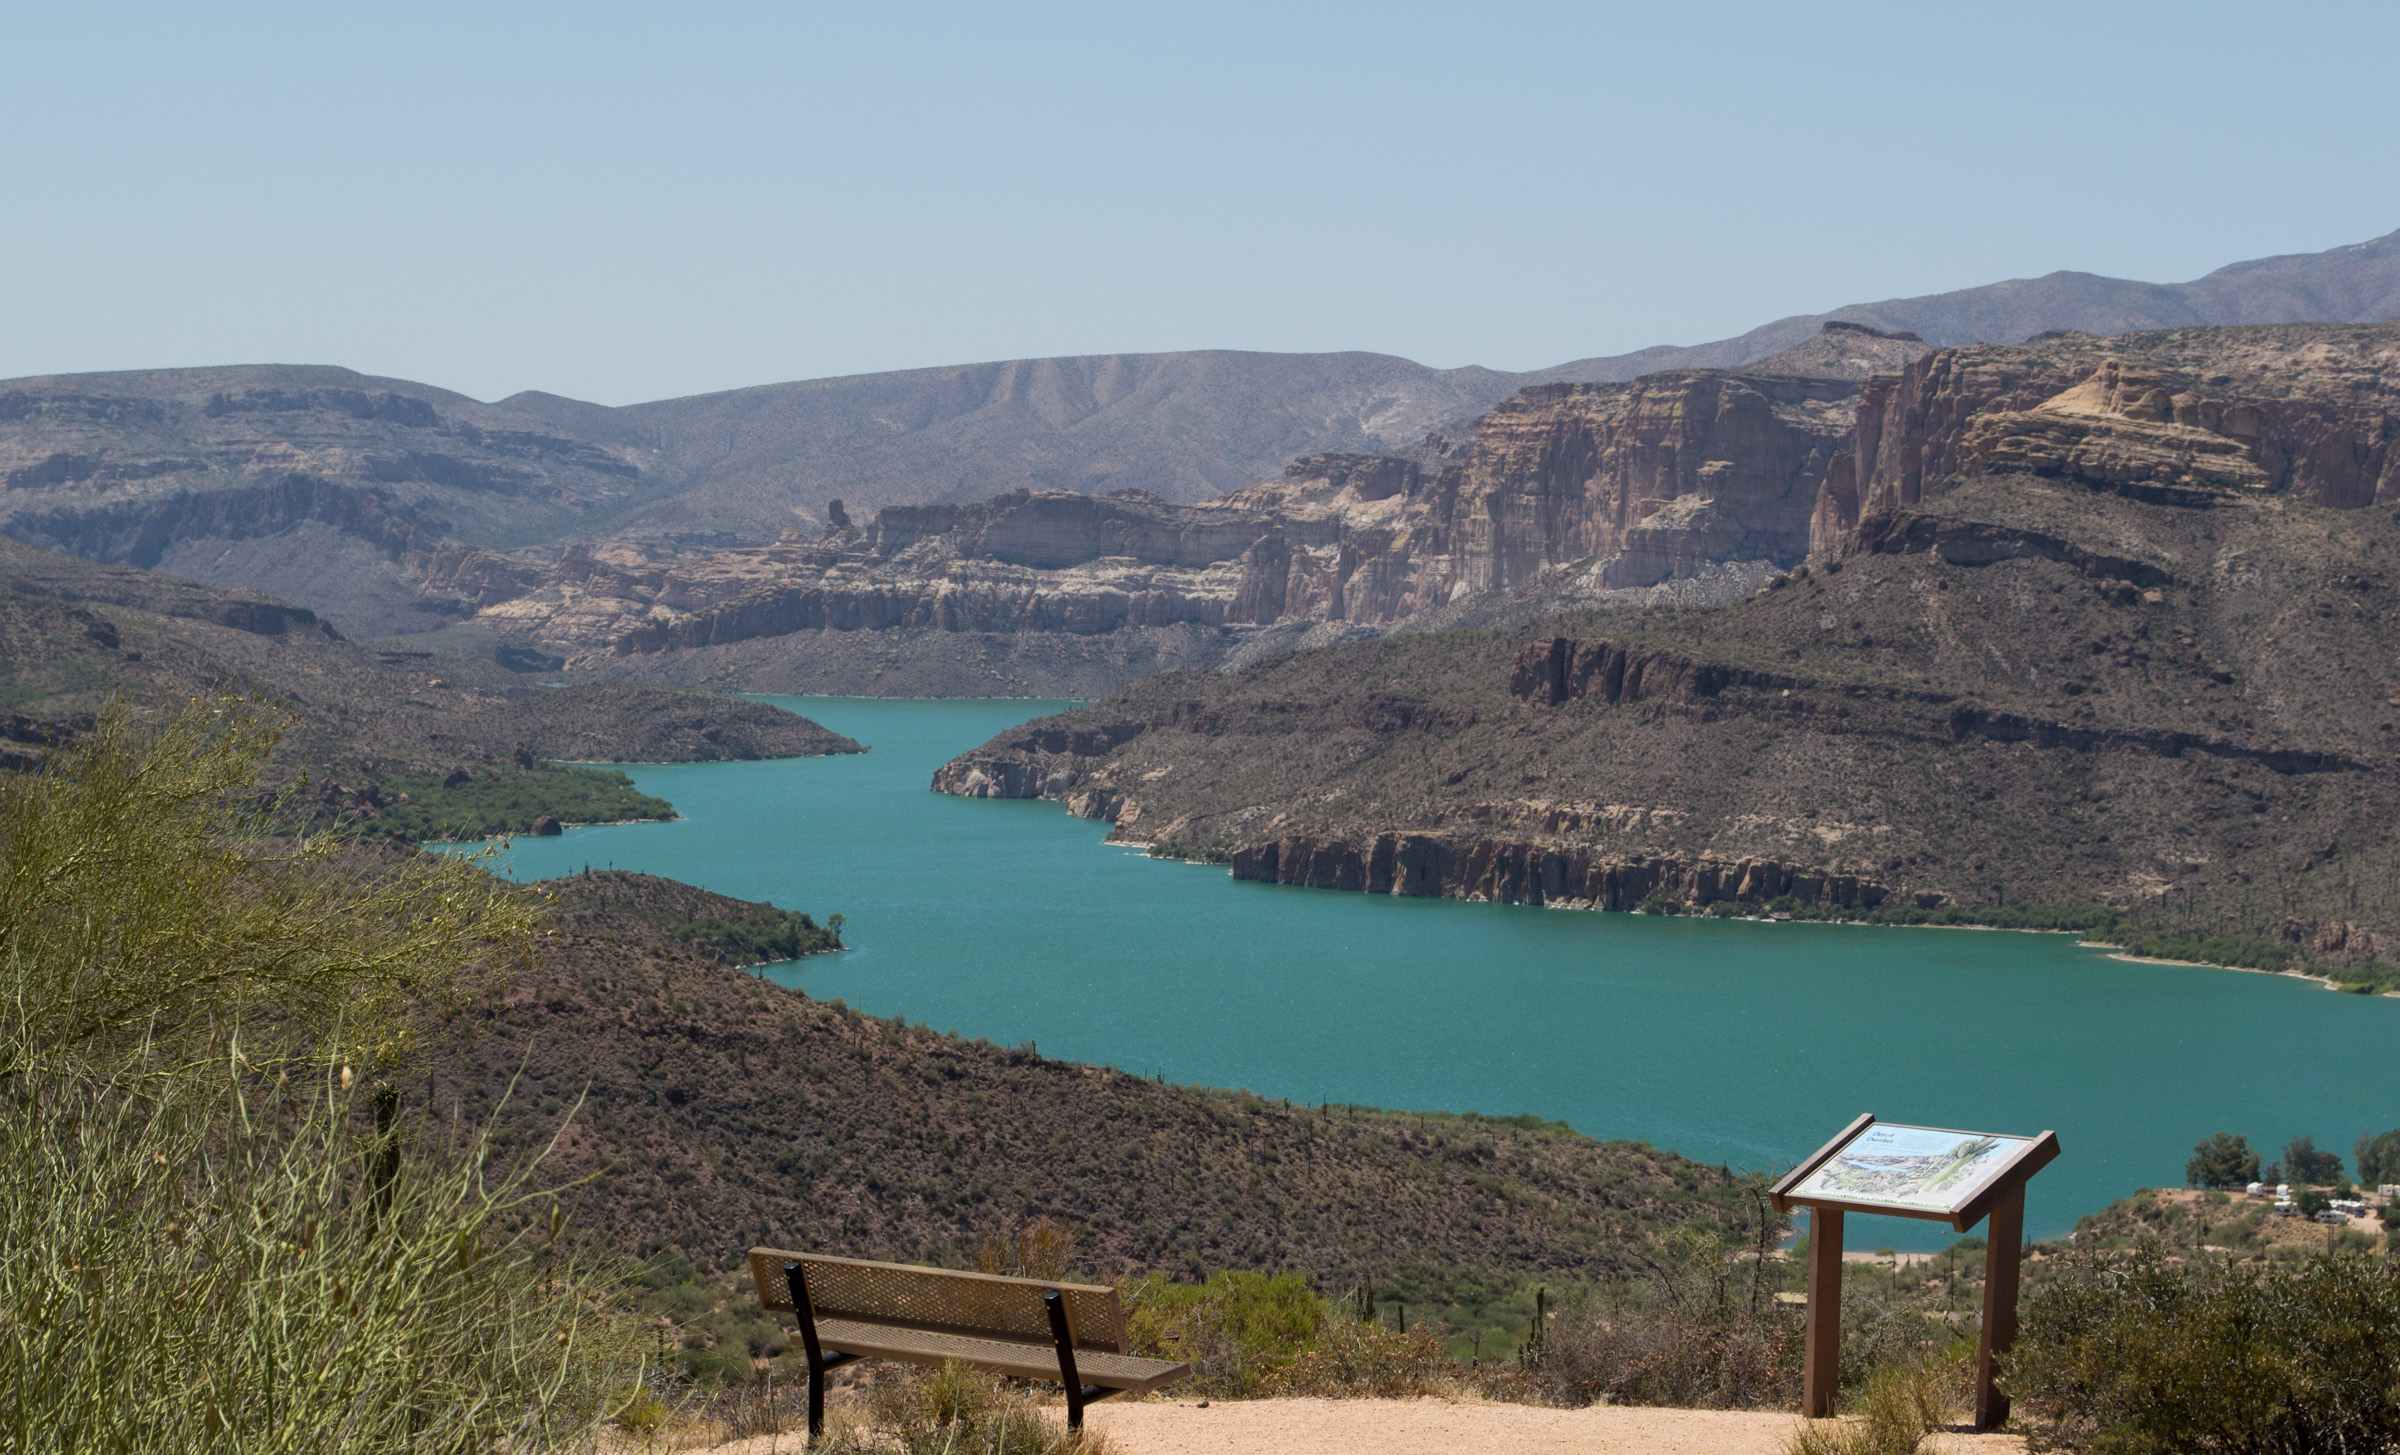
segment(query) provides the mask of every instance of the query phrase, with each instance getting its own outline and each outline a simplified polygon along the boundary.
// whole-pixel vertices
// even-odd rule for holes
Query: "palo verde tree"
[[[0,1309],[0,1445],[24,1451],[260,1452],[539,1449],[583,1443],[633,1373],[625,1330],[524,1169],[491,1166],[489,1140],[470,1128],[445,1141],[405,1138],[376,1075],[405,1069],[413,1021],[473,993],[529,946],[534,904],[471,865],[427,854],[382,853],[279,832],[278,800],[257,784],[279,721],[262,703],[207,698],[145,721],[121,706],[37,774],[0,779]]]

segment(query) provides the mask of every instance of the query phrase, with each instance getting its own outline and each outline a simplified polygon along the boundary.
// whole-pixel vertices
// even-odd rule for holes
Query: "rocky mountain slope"
[[[1110,355],[1002,362],[781,384],[627,407],[617,417],[659,447],[665,472],[686,484],[676,499],[636,510],[622,527],[634,535],[715,527],[769,539],[788,525],[821,523],[826,502],[837,497],[862,514],[893,504],[973,502],[1018,489],[1096,493],[1139,488],[1171,501],[1201,501],[1257,481],[1298,453],[1404,447],[1440,423],[1474,414],[1518,388],[1515,375],[1480,368],[1436,369],[1372,353],[1276,354],[1215,350],[1155,355]]]
[[[655,472],[655,452],[617,442],[604,446],[552,429],[539,418],[432,387],[333,368],[256,366],[20,379],[0,384],[0,532],[38,546],[226,585],[270,590],[303,601],[355,634],[425,630],[470,607],[424,584],[461,542],[499,548],[585,532],[666,488]]]
[[[1138,494],[1019,493],[974,506],[890,507],[868,524],[766,548],[680,556],[625,544],[571,553],[515,597],[486,605],[471,627],[581,671],[808,691],[893,691],[897,657],[954,669],[931,690],[1087,691],[1118,686],[1143,670],[1206,665],[1282,648],[1528,611],[1675,600],[1697,605],[1732,599],[1836,540],[1866,513],[1916,500],[1924,472],[2004,466],[2169,491],[2182,483],[2280,489],[2342,507],[2373,501],[2387,479],[2394,328],[2197,330],[2106,340],[2066,334],[2015,349],[1934,350],[1914,339],[1837,323],[1796,349],[1743,371],[1665,372],[1622,384],[1539,386],[1399,454],[1303,456],[1277,481],[1190,506]]]
[[[956,1266],[982,1239],[1044,1214],[1080,1225],[1089,1273],[1290,1269],[1313,1273],[1329,1289],[1402,1277],[1573,1278],[1625,1271],[1648,1234],[1742,1195],[1711,1169],[1639,1144],[1594,1141],[1559,1128],[1447,1115],[1422,1118],[1288,1105],[1237,1092],[1162,1085],[1109,1068],[1068,1063],[857,1014],[725,966],[640,924],[558,932],[499,1004],[477,1008],[427,1032],[434,1119],[498,1117],[510,1151],[537,1149],[585,1097],[545,1175],[556,1185],[573,1183],[574,1225],[616,1249],[682,1253],[703,1269],[725,1270],[754,1242]],[[687,895],[696,919],[723,916],[719,898],[665,880],[647,880],[638,898],[655,910]],[[545,883],[567,916],[588,914],[586,883],[574,877]],[[604,909],[628,897],[620,884],[598,896]]]
[[[1194,502],[1270,477],[1295,456],[1405,451],[1437,425],[1475,415],[1531,383],[1620,381],[1666,369],[1746,366],[1813,341],[1827,356],[1784,371],[1857,378],[1860,360],[1821,349],[1820,324],[1850,322],[1948,344],[2067,328],[2106,333],[2167,325],[2292,320],[2364,321],[2400,314],[2400,234],[2328,253],[2239,264],[2187,285],[2147,285],[2069,274],[1789,319],[1717,344],[1582,361],[1517,376],[1483,369],[1436,370],[1374,354],[1267,355],[1224,351],[1018,361],[784,384],[612,409],[530,391],[489,406],[437,388],[328,368],[256,366],[25,379],[0,383],[0,531],[31,543],[296,599],[353,636],[439,630],[536,583],[563,542],[633,542],[617,549],[678,555],[830,526],[833,498],[861,521],[887,504],[972,503],[1013,492],[1145,490],[1172,504]],[[997,646],[941,642],[933,654],[966,665],[1008,656]],[[1098,654],[1098,659],[1178,659],[1169,642]],[[883,654],[837,652],[852,673]],[[1050,643],[1033,657],[1094,658]]]
[[[2068,270],[1926,296],[1844,306],[1829,313],[1783,318],[1737,337],[1694,346],[1652,348],[1625,355],[1574,361],[1528,376],[1526,382],[1617,380],[1673,368],[1736,368],[1800,344],[1828,322],[1853,323],[1888,332],[1907,331],[1939,346],[2019,343],[2045,331],[2070,330],[2104,335],[2194,327],[2301,322],[2376,322],[2400,318],[2400,231],[2315,254],[2283,255],[2231,264],[2186,284],[2151,284]]]
[[[1233,676],[1181,673],[1140,683],[1103,705],[1020,729],[945,767],[936,786],[972,796],[1049,796],[1168,852],[1227,859],[1238,875],[1332,888],[1623,908],[1655,904],[2115,905],[2163,932],[2262,935],[2335,966],[2386,956],[2400,925],[2400,641],[2389,561],[2400,547],[2400,328],[2207,330],[1942,351],[1871,385],[1819,491],[1813,563],[1718,611],[1603,610],[1503,632],[1422,632],[1287,657]]]
[[[1182,506],[1143,492],[1020,492],[971,506],[888,507],[869,522],[764,548],[687,554],[623,543],[571,551],[512,598],[491,601],[463,628],[575,670],[806,691],[893,690],[883,677],[860,681],[862,636],[921,661],[982,652],[1018,691],[1111,689],[1145,670],[1212,663],[1242,649],[1281,646],[1314,628],[1375,631],[1459,600],[1514,588],[1572,562],[1584,565],[1575,587],[1596,601],[1681,578],[1715,575],[1736,589],[1804,556],[1823,475],[1848,435],[1865,372],[1931,352],[1922,342],[1843,325],[1753,373],[1667,373],[1620,385],[1537,387],[1400,455],[1303,455],[1277,482]]]
[[[491,664],[347,640],[302,608],[253,592],[223,591],[128,567],[102,565],[0,539],[0,767],[26,767],[119,697],[144,705],[203,690],[234,690],[289,704],[297,717],[278,757],[278,777],[305,771],[311,780],[302,809],[322,821],[422,817],[400,811],[399,794],[429,801],[490,780],[543,780],[545,760],[703,761],[864,751],[857,744],[797,715],[759,703],[676,689],[604,682],[548,691]]]

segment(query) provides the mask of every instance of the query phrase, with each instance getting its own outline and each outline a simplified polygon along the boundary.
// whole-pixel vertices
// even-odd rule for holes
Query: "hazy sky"
[[[1777,316],[2069,268],[2175,282],[2243,257],[2318,250],[2400,229],[2400,6],[1653,4],[1634,6],[1231,5],[1186,6],[44,5],[0,9],[0,375],[236,362],[326,362],[441,384],[487,399],[530,387],[616,403],[794,378],[1018,356],[1201,348],[1388,351],[1435,364],[1517,368],[1736,333]]]

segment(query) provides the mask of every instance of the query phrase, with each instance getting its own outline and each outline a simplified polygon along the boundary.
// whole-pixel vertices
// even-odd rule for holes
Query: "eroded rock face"
[[[2117,906],[2178,934],[2268,932],[2326,964],[2363,964],[2400,934],[2390,895],[2400,783],[2400,635],[2393,510],[2345,513],[2254,488],[2201,489],[2202,508],[2056,478],[1986,474],[1861,521],[1839,556],[1806,562],[1768,589],[1716,612],[1595,614],[1503,633],[1420,631],[1271,659],[1237,672],[1159,674],[1091,708],[1001,734],[937,775],[937,788],[1049,799],[1159,853],[1225,863],[1237,877],[1317,888],[1593,908],[1834,906]]]
[[[542,659],[581,669],[641,673],[693,654],[800,634],[875,632],[1094,637],[1169,629],[1205,635],[1220,659],[1317,625],[1375,633],[1416,617],[1540,592],[1548,611],[1607,604],[1678,582],[1720,603],[1817,554],[1927,548],[1877,536],[1875,522],[1980,475],[2023,473],[2173,504],[2269,490],[2350,509],[2400,491],[2400,325],[2200,329],[2106,339],[2077,335],[1937,351],[1906,337],[1844,327],[1744,372],[1664,372],[1624,383],[1540,385],[1403,453],[1303,455],[1277,480],[1188,506],[1133,489],[1102,496],[1024,489],[973,505],[893,506],[868,521],[761,547],[699,550],[655,541],[582,543],[553,555],[462,548],[343,486],[290,484],[268,516],[337,514],[353,534],[375,524],[392,560],[448,611]],[[1945,554],[2033,547],[1960,536],[1938,543]],[[382,421],[367,397],[361,419],[386,432],[426,426]],[[76,550],[120,554],[133,547],[92,537]],[[70,460],[21,466],[39,475],[83,468]],[[149,527],[132,516],[109,528],[131,540]],[[103,512],[79,518],[86,533],[113,519]],[[252,528],[229,515],[223,534]]]
[[[2384,325],[2181,330],[2108,339],[2077,335],[2039,339],[2017,348],[1946,349],[1864,385],[1851,446],[1835,464],[1812,526],[1812,547],[1837,550],[1862,519],[1914,503],[1973,473],[2018,471],[2106,488],[2151,492],[2165,502],[2203,504],[2208,491],[2273,489],[2336,508],[2360,508],[2399,494],[2400,327]]]
[[[806,632],[912,628],[948,631],[1097,633],[1186,623],[1232,632],[1299,622],[1393,623],[1475,593],[1506,589],[1575,563],[1598,591],[1651,585],[1730,560],[1794,564],[1807,550],[1810,518],[1825,470],[1847,437],[1855,386],[1845,381],[1694,373],[1656,376],[1628,384],[1547,386],[1527,391],[1465,432],[1437,434],[1410,456],[1313,455],[1294,462],[1283,479],[1201,505],[1173,505],[1138,490],[1102,496],[1024,490],[973,506],[892,507],[870,524],[756,549],[689,554],[625,543],[572,548],[530,582],[519,563],[471,554],[440,564],[448,590],[476,596],[479,622],[561,651],[573,663]]]
[[[502,596],[488,581],[452,596],[450,579],[466,557],[500,560],[459,544],[555,532],[656,491],[645,450],[603,446],[548,428],[541,419],[437,389],[330,368],[257,366],[22,379],[0,386],[0,531],[29,543],[106,562],[194,573],[191,555],[246,554],[242,564],[214,582],[307,597],[320,614],[357,634],[426,630]],[[356,547],[350,569],[328,577],[239,548],[315,525]]]
[[[1893,889],[1870,878],[1764,859],[1722,860],[1646,854],[1613,854],[1555,841],[1478,837],[1462,843],[1435,833],[1384,833],[1366,843],[1297,836],[1245,845],[1230,856],[1234,879],[1412,897],[1450,897],[1494,903],[1561,906],[1619,911],[1633,910],[1656,896],[1682,904],[1705,905],[1728,901],[1757,904],[1787,897],[1806,903],[1872,909],[1892,897]],[[1942,902],[1944,896],[1932,894],[1926,908]]]

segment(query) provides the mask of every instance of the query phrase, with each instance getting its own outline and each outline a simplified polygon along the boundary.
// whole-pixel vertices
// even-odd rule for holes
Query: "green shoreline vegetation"
[[[461,768],[442,780],[426,775],[394,774],[389,781],[391,799],[358,821],[362,829],[399,835],[416,842],[467,841],[528,832],[545,816],[564,824],[582,824],[672,820],[676,812],[669,802],[640,792],[622,770],[544,763],[531,768],[473,774]]]

